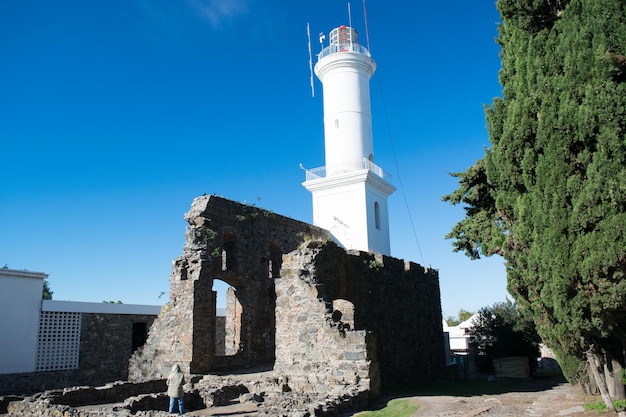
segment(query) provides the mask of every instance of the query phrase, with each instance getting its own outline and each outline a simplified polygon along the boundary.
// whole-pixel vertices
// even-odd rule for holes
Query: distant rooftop
[[[0,276],[22,277],[27,278],[35,278],[44,279],[48,277],[48,274],[41,272],[37,272],[25,270],[19,270],[9,269],[8,267],[0,268]]]

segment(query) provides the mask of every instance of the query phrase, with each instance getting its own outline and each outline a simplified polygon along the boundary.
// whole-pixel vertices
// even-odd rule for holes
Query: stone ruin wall
[[[316,271],[317,264],[315,258],[318,250],[323,250],[325,244],[319,241],[310,241],[303,244],[302,248],[285,256],[281,276],[276,282],[276,359],[273,370],[289,376],[289,386],[293,389],[302,392],[314,392],[320,394],[331,392],[338,387],[351,386],[359,386],[361,391],[370,391],[373,397],[377,397],[380,392],[379,365],[376,356],[376,345],[373,333],[364,329],[360,330],[349,328],[339,319],[323,283],[317,280],[318,275]]]
[[[170,282],[170,300],[164,307],[152,327],[146,343],[130,360],[129,379],[136,381],[165,377],[173,363],[178,363],[185,374],[204,374],[214,371],[240,368],[272,363],[274,359],[275,321],[274,315],[275,301],[274,280],[279,274],[283,254],[293,251],[306,238],[328,238],[328,233],[321,229],[271,212],[218,197],[206,195],[195,199],[185,218],[188,224],[182,255],[174,261]],[[236,298],[236,303],[231,302],[228,306],[240,305],[239,311],[227,313],[226,324],[229,336],[236,332],[238,343],[236,353],[226,347],[227,356],[218,356],[215,351],[216,293],[212,290],[214,279],[223,280],[235,290],[228,298]],[[239,320],[232,322],[234,314],[239,314]]]
[[[270,212],[214,196],[196,198],[185,218],[188,223],[183,254],[174,261],[170,282],[170,299],[151,328],[146,345],[137,351],[130,360],[129,380],[140,381],[165,377],[173,363],[178,363],[187,375],[201,374],[267,364],[288,379],[290,388],[301,392],[328,393],[346,386],[357,386],[376,395],[380,388],[438,380],[444,367],[444,346],[438,277],[437,271],[389,257],[360,252],[346,252],[331,241],[327,231]],[[226,322],[231,334],[237,333],[238,345],[227,339],[235,350],[232,355],[222,356],[215,351],[215,294],[212,289],[214,278],[224,281],[234,288],[232,295],[237,301],[227,315]],[[239,314],[241,319],[229,324],[233,314]]]
[[[331,242],[308,241],[297,250],[285,256],[281,276],[276,282],[277,300],[276,304],[277,340],[275,369],[290,375],[290,386],[319,392],[323,380],[327,387],[360,383],[375,395],[379,392],[380,386],[391,387],[428,382],[440,379],[444,365],[444,342],[441,326],[441,314],[438,275],[437,271],[389,257],[361,252],[346,252]]]

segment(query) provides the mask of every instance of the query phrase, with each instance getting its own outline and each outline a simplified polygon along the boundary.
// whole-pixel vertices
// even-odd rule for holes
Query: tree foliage
[[[470,330],[470,349],[476,357],[476,363],[479,371],[493,371],[493,359],[515,356],[528,357],[531,373],[536,369],[536,359],[539,355],[539,347],[540,340],[531,317],[523,312],[515,303],[508,300],[505,302],[497,303],[490,307],[482,307],[474,321],[474,325]]]
[[[464,309],[460,309],[457,315],[457,317],[450,316],[446,319],[446,323],[450,326],[456,326],[462,322],[470,318],[474,313],[466,310]]]
[[[499,77],[504,93],[485,110],[491,145],[483,157],[465,172],[452,174],[459,179],[459,188],[443,200],[465,206],[466,215],[446,237],[453,239],[454,251],[462,251],[472,259],[498,254],[506,259],[508,289],[520,306],[531,312],[541,337],[554,351],[569,380],[581,378],[586,353],[593,345],[603,354],[623,361],[623,347],[626,335],[626,2],[622,0],[498,0],[496,4],[502,19],[499,32],[502,66]]]
[[[42,297],[43,300],[52,300],[53,291],[50,288],[48,280],[44,280],[43,284]]]

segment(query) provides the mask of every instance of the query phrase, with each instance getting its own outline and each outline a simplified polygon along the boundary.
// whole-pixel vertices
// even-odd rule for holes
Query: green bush
[[[493,359],[514,356],[523,356],[528,358],[531,374],[536,370],[536,359],[539,355],[539,344],[540,340],[531,318],[524,314],[515,303],[509,301],[497,303],[490,307],[484,307],[479,312],[474,326],[470,332],[470,351],[476,358],[476,366],[480,372],[493,372]]]

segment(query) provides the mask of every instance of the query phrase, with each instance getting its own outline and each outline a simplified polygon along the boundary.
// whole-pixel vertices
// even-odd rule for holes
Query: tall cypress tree
[[[622,0],[498,0],[496,5],[501,15],[498,41],[501,46],[502,68],[499,75],[504,97],[495,99],[486,112],[491,145],[483,158],[465,172],[452,174],[459,179],[459,188],[442,199],[453,204],[465,204],[466,217],[454,227],[447,237],[454,240],[455,251],[463,251],[472,258],[500,254],[506,259],[508,289],[519,305],[531,311],[542,339],[554,350],[569,381],[585,379],[584,367],[587,354],[599,352],[609,368],[624,365],[623,351],[626,345],[626,2]]]

